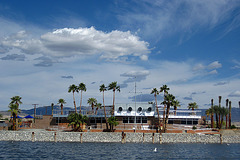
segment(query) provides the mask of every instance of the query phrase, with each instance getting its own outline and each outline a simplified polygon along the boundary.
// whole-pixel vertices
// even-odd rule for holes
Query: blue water
[[[182,143],[174,144],[157,144],[128,143],[124,144],[118,143],[67,143],[41,142],[15,142],[7,141],[9,142],[0,141],[0,159],[41,159],[107,159],[118,159],[122,160],[129,159],[190,159],[240,159],[240,144],[180,144]],[[153,152],[154,148],[157,148],[157,152]]]

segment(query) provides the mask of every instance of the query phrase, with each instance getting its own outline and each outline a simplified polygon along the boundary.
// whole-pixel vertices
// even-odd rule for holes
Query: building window
[[[136,117],[136,123],[141,123],[141,118],[143,117]]]
[[[147,117],[142,117],[142,123],[147,123]]]
[[[128,123],[128,117],[123,117],[123,123]]]
[[[134,123],[134,117],[129,117],[129,123]]]

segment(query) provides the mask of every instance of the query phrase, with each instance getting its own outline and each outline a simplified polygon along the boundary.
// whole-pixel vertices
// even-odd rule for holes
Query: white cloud
[[[17,48],[28,54],[32,54],[41,53],[49,56],[56,57],[66,57],[78,55],[83,56],[89,56],[96,55],[103,59],[110,60],[116,60],[119,58],[131,56],[139,57],[140,59],[145,61],[148,60],[148,54],[151,52],[148,48],[148,43],[144,41],[141,41],[139,37],[130,33],[128,30],[127,32],[117,31],[117,30],[107,33],[97,30],[93,27],[90,28],[80,28],[76,29],[70,28],[58,29],[54,31],[43,34],[40,39],[30,39],[31,35],[27,35],[25,31],[21,31],[13,35],[8,36],[4,38],[0,44],[4,47],[13,48]]]
[[[238,90],[236,91],[235,91],[229,94],[229,97],[240,97],[240,91]]]
[[[187,0],[157,1],[147,1],[143,0],[143,3],[139,3],[137,0],[135,5],[140,6],[141,9],[137,10],[137,9],[132,10],[132,9],[127,12],[124,9],[124,13],[118,16],[119,19],[124,22],[124,25],[128,24],[128,27],[132,25],[132,28],[139,27],[145,36],[150,37],[154,37],[158,39],[165,36],[173,34],[177,32],[182,32],[192,34],[199,28],[203,27],[214,28],[218,24],[222,23],[226,20],[234,18],[234,19],[238,19],[239,16],[233,17],[231,13],[240,6],[238,1],[216,0],[210,0],[191,1]],[[228,26],[227,32],[229,32],[235,28]],[[129,4],[129,8],[132,7],[132,3],[131,6]]]
[[[222,66],[222,64],[217,61],[215,61],[213,62],[206,67],[209,69],[215,69],[223,67]]]
[[[218,73],[217,70],[213,70],[208,73],[210,75],[217,74]]]

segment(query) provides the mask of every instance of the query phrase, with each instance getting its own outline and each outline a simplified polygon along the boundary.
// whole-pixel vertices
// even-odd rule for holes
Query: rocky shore
[[[214,134],[210,135],[200,134],[175,133],[164,133],[161,135],[158,133],[152,134],[154,133],[125,133],[125,135],[121,133],[117,133],[113,132],[114,133],[104,132],[62,132],[46,131],[0,131],[0,141],[31,141],[36,142],[34,141],[57,142],[78,142],[82,143],[91,142],[104,142],[127,143],[240,143],[240,133],[239,129],[234,131],[222,131],[221,134]]]

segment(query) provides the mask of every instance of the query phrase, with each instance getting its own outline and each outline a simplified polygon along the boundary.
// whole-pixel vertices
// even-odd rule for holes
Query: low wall
[[[28,131],[0,131],[0,141],[39,141],[62,142],[115,142],[122,143],[122,133],[118,132],[79,132],[65,132],[43,131],[34,131],[36,132]],[[176,133],[163,133],[161,138],[159,133],[124,133],[126,134],[124,142],[129,143],[159,143],[162,138],[162,143],[221,143],[221,139],[223,143],[240,143],[240,135],[224,135],[226,134],[220,135],[219,134],[213,135],[198,134]]]

